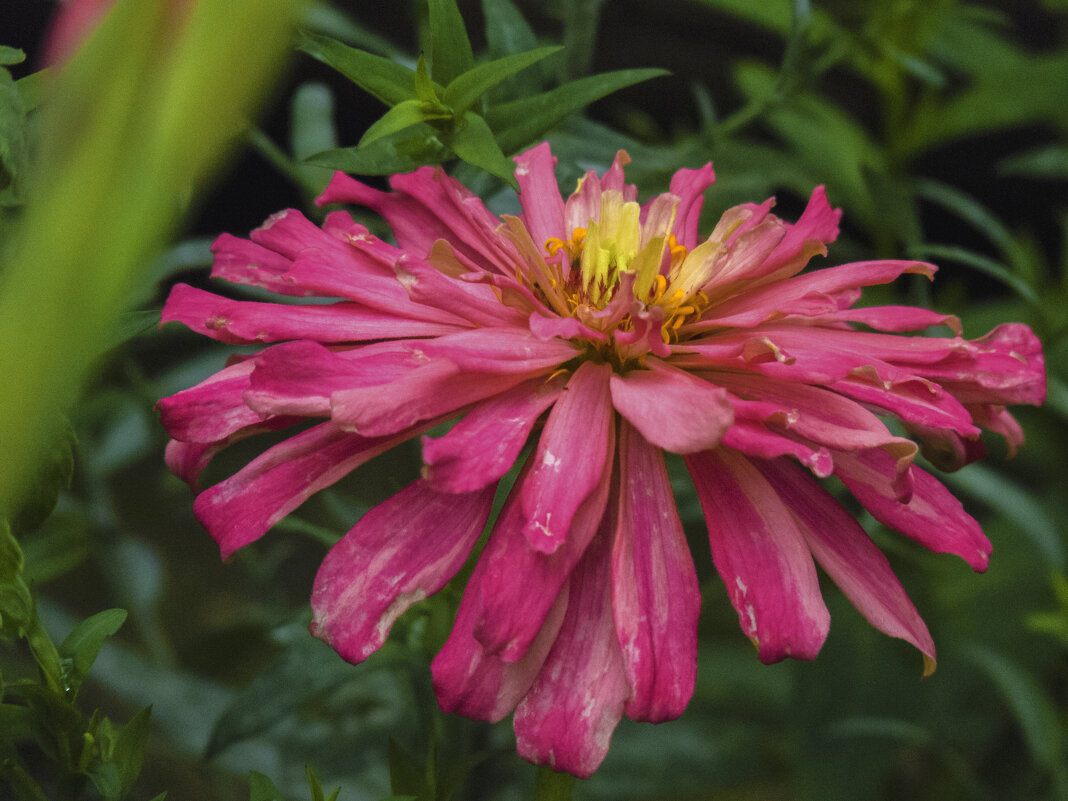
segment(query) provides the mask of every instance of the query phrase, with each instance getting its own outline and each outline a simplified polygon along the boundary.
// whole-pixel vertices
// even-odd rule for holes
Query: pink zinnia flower
[[[853,308],[863,286],[888,283],[905,272],[933,276],[934,266],[911,261],[870,261],[798,274],[837,235],[839,216],[818,187],[796,225],[771,215],[771,201],[728,209],[708,237],[697,234],[703,191],[714,181],[711,166],[676,172],[668,191],[640,205],[623,176],[623,152],[602,177],[589,172],[566,201],[558,192],[550,147],[542,144],[516,158],[522,215],[498,218],[458,182],[429,167],[392,178],[393,192],[380,192],[339,173],[318,202],[369,206],[391,224],[398,246],[380,240],[344,212],[330,213],[321,229],[293,209],[273,216],[246,241],[225,234],[215,242],[214,276],[289,295],[341,298],[332,305],[232,301],[182,284],[174,288],[162,316],[226,343],[276,343],[160,403],[171,469],[192,484],[211,456],[237,439],[316,418],[322,421],[271,447],[233,476],[198,494],[194,511],[227,555],[255,540],[313,494],[385,450],[458,417],[446,435],[423,439],[422,478],[367,513],[327,555],[314,583],[312,631],[355,664],[379,649],[397,617],[413,603],[441,589],[467,560],[487,522],[497,485],[530,443],[530,449],[466,588],[451,636],[433,663],[434,685],[443,710],[494,721],[512,712],[521,755],[583,777],[597,769],[620,717],[659,722],[680,715],[694,690],[699,597],[697,578],[669,484],[663,450],[683,455],[705,513],[713,559],[746,634],[764,662],[816,656],[830,622],[817,582],[817,562],[877,629],[915,645],[932,671],[936,652],[927,629],[881,552],[816,479],[835,475],[877,519],[933,551],[954,553],[982,572],[991,548],[976,522],[936,479],[913,463],[918,446],[888,429],[878,415],[894,416],[943,463],[958,466],[981,455],[980,426],[1004,434],[1011,452],[1024,438],[1006,404],[1042,402],[1045,382],[1041,345],[1026,325],[1004,324],[979,341],[962,340],[956,319],[912,307]],[[952,337],[904,337],[898,333],[947,325]]]

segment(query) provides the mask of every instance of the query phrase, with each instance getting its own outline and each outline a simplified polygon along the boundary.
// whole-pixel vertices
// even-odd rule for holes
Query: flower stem
[[[533,801],[570,801],[573,797],[573,792],[575,777],[568,773],[557,772],[546,766],[538,766],[536,776]]]

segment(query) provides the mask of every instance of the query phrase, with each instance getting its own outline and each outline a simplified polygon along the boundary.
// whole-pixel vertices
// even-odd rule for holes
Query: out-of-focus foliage
[[[927,621],[939,647],[939,669],[926,683],[909,647],[872,631],[835,589],[826,591],[834,625],[817,661],[760,666],[713,571],[698,501],[680,464],[671,464],[681,513],[696,558],[704,597],[697,692],[681,720],[655,727],[623,721],[599,774],[574,788],[577,799],[842,799],[1068,799],[1068,566],[1065,559],[1068,501],[1062,489],[1068,430],[1068,12],[1063,2],[940,0],[701,0],[460,3],[466,33],[447,2],[395,4],[390,14],[359,15],[339,0],[309,8],[301,46],[363,86],[363,91],[303,53],[271,120],[251,136],[257,160],[235,171],[223,204],[263,216],[287,203],[306,207],[337,165],[369,174],[441,161],[498,210],[512,211],[501,160],[547,129],[565,192],[588,167],[604,168],[622,147],[644,196],[662,190],[674,169],[714,161],[718,178],[705,203],[708,222],[730,205],[776,195],[787,218],[819,183],[846,216],[832,260],[915,257],[939,263],[938,279],[874,289],[867,303],[916,302],[959,315],[972,338],[1009,319],[1031,324],[1046,343],[1051,392],[1045,408],[1020,412],[1029,441],[1013,461],[993,439],[990,461],[943,477],[995,543],[991,569],[980,577],[949,557],[932,556],[864,518]],[[514,799],[555,792],[550,780],[516,758],[509,722],[490,726],[440,714],[429,687],[428,662],[447,636],[464,577],[402,618],[382,651],[355,668],[306,634],[308,590],[324,551],[368,508],[419,474],[417,447],[388,453],[306,505],[226,566],[192,516],[190,492],[162,467],[163,437],[151,404],[219,369],[224,348],[181,331],[148,332],[134,313],[107,342],[122,342],[71,414],[78,462],[67,490],[65,451],[49,451],[52,477],[0,558],[2,718],[20,732],[19,764],[0,754],[9,786],[58,762],[26,749],[52,730],[114,744],[151,704],[152,720],[136,797],[263,799],[337,799]],[[32,75],[7,81],[0,77],[0,204],[25,197],[25,114],[36,102]],[[233,227],[228,218],[209,217],[140,272],[145,285],[204,274],[211,236]],[[673,74],[611,95],[584,117],[568,113],[616,87],[597,77],[666,66]],[[454,138],[467,113],[484,121],[496,145],[469,159]],[[69,762],[87,790],[106,770],[108,746],[99,745],[86,768]],[[211,466],[206,484],[246,460],[240,443]],[[269,206],[249,173],[276,180]],[[85,682],[71,708],[63,676]],[[37,709],[55,728],[28,731]],[[126,729],[76,710],[100,708]],[[113,606],[129,612],[116,636],[117,612],[90,615]],[[0,49],[0,58],[17,77],[14,53]],[[31,693],[53,693],[31,709]],[[74,629],[73,646],[54,646]]]

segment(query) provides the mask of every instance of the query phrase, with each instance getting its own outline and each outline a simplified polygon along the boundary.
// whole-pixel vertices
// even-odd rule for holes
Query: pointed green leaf
[[[516,73],[561,50],[560,46],[551,46],[509,56],[479,65],[457,77],[446,86],[441,100],[458,114],[466,110],[472,105],[488,90],[498,85]]]
[[[98,613],[78,623],[59,647],[59,654],[65,660],[70,660],[71,671],[65,678],[72,692],[76,693],[84,678],[91,668],[106,638],[116,633],[126,620],[127,612],[123,609],[110,609]]]
[[[324,166],[354,174],[371,175],[385,175],[408,172],[426,164],[439,164],[449,159],[452,153],[441,141],[439,132],[424,123],[403,130],[395,134],[378,139],[369,145],[353,148],[336,149],[317,154],[307,159],[306,163]]]
[[[466,30],[463,19],[455,0],[429,0],[429,24],[431,69],[434,80],[442,85],[447,84],[472,67],[474,63],[473,51]]]
[[[953,246],[928,244],[910,250],[910,256],[917,259],[949,260],[969,267],[999,280],[1017,292],[1022,298],[1035,305],[1039,304],[1038,295],[1031,286],[1000,263],[986,256],[964,248]]]
[[[335,801],[340,792],[340,788],[335,789],[333,793],[328,797],[324,795],[320,781],[311,765],[305,765],[306,778],[312,795],[311,801]]]
[[[666,70],[649,68],[620,70],[596,75],[570,82],[548,92],[493,107],[486,113],[486,120],[496,135],[497,142],[504,153],[513,153],[540,136],[566,117],[581,110],[593,102],[622,88],[653,78],[669,74]]]
[[[516,6],[511,0],[482,0],[482,9],[485,20],[485,33],[490,53],[496,56],[503,56],[535,49],[537,37]]]
[[[120,731],[115,739],[111,757],[119,772],[123,797],[129,793],[141,772],[148,737],[151,714],[151,707],[146,707],[137,712]]]
[[[436,104],[440,102],[435,86],[428,73],[425,56],[421,53],[417,62],[414,82],[414,86],[417,98],[426,103]]]
[[[467,162],[481,168],[505,181],[518,190],[518,185],[514,176],[514,164],[505,157],[486,121],[474,112],[468,111],[463,115],[462,125],[449,136],[446,141],[458,157]]]
[[[263,774],[252,770],[249,774],[250,801],[286,801],[281,793],[270,778]]]
[[[309,82],[301,85],[294,94],[291,106],[290,120],[291,126],[290,147],[294,157],[301,160],[315,153],[337,147],[338,138],[334,118],[335,105],[333,92],[325,83]]]
[[[1051,145],[1017,154],[1001,161],[998,166],[998,172],[1005,175],[1022,175],[1033,178],[1054,181],[1061,181],[1068,180],[1068,145]]]
[[[415,97],[414,84],[415,74],[413,70],[386,59],[349,46],[330,38],[304,33],[298,48],[336,70],[389,106]]]
[[[358,147],[363,147],[369,145],[379,139],[399,132],[414,125],[433,119],[443,119],[448,118],[449,114],[438,111],[427,111],[427,104],[422,101],[413,99],[401,102],[393,107],[367,129],[360,141]]]

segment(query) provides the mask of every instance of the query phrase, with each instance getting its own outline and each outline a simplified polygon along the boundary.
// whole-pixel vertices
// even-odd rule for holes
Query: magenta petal
[[[761,471],[795,515],[799,528],[816,560],[854,605],[874,627],[890,636],[901,638],[915,646],[924,655],[925,677],[934,670],[936,656],[934,643],[925,624],[892,570],[887,559],[856,521],[815,480],[783,459],[761,464]]]
[[[829,450],[824,446],[815,447],[790,439],[782,434],[772,432],[762,421],[745,419],[742,415],[743,409],[738,409],[739,416],[725,434],[723,440],[723,445],[750,456],[768,459],[784,456],[792,456],[816,475],[822,478],[829,476],[833,470],[833,459]]]
[[[539,378],[529,381],[478,404],[455,426],[445,435],[437,439],[423,438],[424,476],[436,490],[451,492],[467,492],[480,488],[504,475],[513,464],[539,416],[556,401],[563,389],[562,376],[548,381]]]
[[[811,659],[818,653],[829,629],[829,614],[821,597],[816,572],[809,549],[790,512],[771,485],[747,457],[724,448],[685,457],[698,494],[707,525],[714,564],[725,585],[744,632],[757,645],[761,662],[772,663],[787,657]]]
[[[555,600],[601,524],[608,504],[613,466],[609,459],[595,487],[579,507],[571,521],[565,540],[553,553],[544,553],[531,547],[527,537],[521,503],[535,462],[528,461],[502,511],[481,560],[485,565],[482,602],[483,616],[475,627],[474,635],[488,652],[498,655],[503,661],[510,662],[523,658],[540,630]],[[609,443],[609,453],[614,449],[614,429]]]
[[[622,423],[620,438],[620,467],[619,512],[612,557],[612,593],[615,625],[632,694],[624,710],[634,720],[658,722],[679,717],[691,698],[696,680],[697,628],[701,599],[696,573],[676,507],[663,456],[629,425]]]
[[[724,390],[691,374],[654,359],[648,359],[648,370],[635,370],[622,375],[612,374],[610,382],[612,405],[652,444],[674,453],[691,453],[716,447],[734,418],[734,411]]]
[[[554,644],[532,687],[516,708],[514,720],[518,751],[525,759],[585,778],[592,774],[606,755],[612,733],[621,719],[630,688],[613,622],[610,576],[610,526],[606,525],[592,543],[571,578],[566,615]]]
[[[474,324],[485,327],[513,326],[522,324],[527,316],[525,312],[503,304],[491,285],[459,280],[418,259],[402,256],[395,265],[396,278],[416,303],[459,315]]]
[[[354,527],[330,550],[317,573],[311,600],[313,613],[312,634],[328,643],[345,659],[354,663],[362,662],[383,644],[395,620],[414,603],[440,590],[463,564],[482,531],[489,516],[495,487],[489,487],[473,493],[441,493],[420,479],[366,513]]]
[[[479,328],[433,339],[413,346],[418,352],[434,358],[445,358],[464,370],[494,373],[530,373],[550,370],[578,356],[582,352],[578,346],[565,340],[555,339],[544,340],[521,328]]]
[[[330,416],[331,400],[333,394],[359,387],[376,386],[409,374],[419,364],[401,343],[383,343],[348,352],[344,355],[311,341],[297,341],[277,345],[262,352],[256,363],[243,399],[251,408],[264,414],[292,414],[304,416]]]
[[[474,635],[475,625],[484,617],[482,579],[485,571],[484,562],[480,560],[468,583],[449,638],[431,665],[434,690],[443,711],[481,720],[496,722],[512,711],[531,686],[557,636],[567,605],[567,588],[558,594],[532,642],[520,660],[507,662],[487,651]]]
[[[565,230],[564,215],[564,206],[555,175],[556,158],[551,153],[548,142],[538,145],[513,158],[517,165],[515,175],[520,187],[519,200],[523,209],[522,219],[535,245],[543,247],[549,239],[554,238],[567,242],[572,232]]]
[[[161,317],[161,322],[179,321],[198,333],[226,343],[243,344],[298,339],[308,339],[326,343],[353,342],[401,337],[438,336],[462,330],[459,326],[407,318],[349,303],[295,305],[231,300],[179,283],[171,291]]]
[[[264,416],[250,409],[243,400],[243,394],[248,388],[255,361],[250,359],[228,366],[199,384],[158,401],[156,407],[160,414],[162,424],[173,439],[189,442],[214,443],[223,440],[242,428],[258,425],[264,421]]]
[[[211,276],[236,283],[260,287],[282,295],[306,295],[304,289],[283,277],[293,262],[290,258],[254,242],[224,233],[215,240],[211,247],[214,257]]]
[[[201,493],[194,502],[194,513],[219,545],[223,558],[260,537],[274,524],[295,509],[316,492],[334,483],[360,465],[416,433],[406,432],[393,438],[372,440],[342,431],[329,423],[324,423],[294,436],[270,448],[234,475]]]
[[[521,492],[521,506],[527,521],[525,531],[532,548],[550,554],[564,542],[576,511],[597,485],[611,456],[613,416],[609,393],[610,366],[583,362],[568,381],[564,395],[551,410],[536,451],[530,477],[524,482]]]
[[[875,450],[846,454],[835,454],[835,473],[858,500],[878,520],[936,553],[952,553],[961,557],[978,572],[986,571],[992,547],[976,520],[970,516],[949,490],[930,474],[915,466],[909,471],[913,481],[911,499],[906,503],[898,500],[891,485],[895,468],[893,460],[882,451]]]
[[[509,389],[523,381],[526,376],[510,374],[481,374],[462,371],[447,359],[437,359],[428,362],[387,383],[337,390],[331,397],[331,418],[340,427],[374,437],[390,435],[429,419],[458,412],[466,406]]]
[[[694,248],[698,243],[698,228],[700,215],[703,205],[703,192],[715,182],[715,175],[711,162],[698,169],[680,169],[672,177],[668,191],[679,198],[679,204],[676,213],[675,231],[678,242],[688,248]]]

